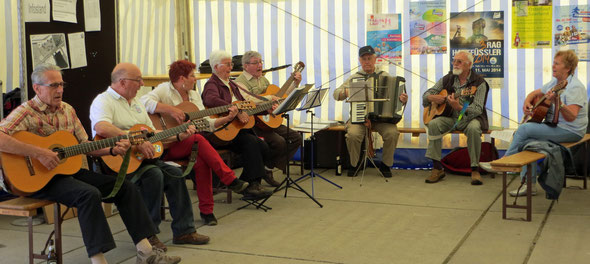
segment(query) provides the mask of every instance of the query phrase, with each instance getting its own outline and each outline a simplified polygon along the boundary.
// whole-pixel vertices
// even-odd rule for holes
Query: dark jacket
[[[471,69],[471,73],[466,85],[467,88],[473,86],[478,87],[483,82],[485,82],[486,92],[485,98],[484,102],[487,102],[487,99],[489,91],[489,86],[483,77],[479,75],[472,70]],[[466,122],[474,118],[478,120],[480,123],[482,131],[485,131],[489,129],[489,125],[488,121],[487,112],[484,104],[482,111],[480,115],[476,117],[469,117],[467,111],[464,118]],[[455,92],[455,88],[453,86],[454,80],[452,70],[448,74],[443,77],[443,89],[447,90],[448,94],[451,94]],[[444,115],[450,116],[450,113],[444,113],[441,115],[446,116]],[[452,111],[452,107],[445,108],[450,110],[448,111]]]

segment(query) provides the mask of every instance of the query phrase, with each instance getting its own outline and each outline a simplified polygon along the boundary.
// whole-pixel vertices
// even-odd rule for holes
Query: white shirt
[[[160,84],[154,89],[145,95],[140,98],[140,100],[144,105],[148,113],[153,114],[155,111],[158,103],[163,103],[168,105],[175,106],[183,102],[182,96],[180,94],[173,86],[171,82],[165,82]],[[195,105],[200,111],[205,109],[201,98],[195,90],[190,90],[188,93],[189,101]],[[208,121],[210,125],[209,131],[214,131],[215,129],[214,122],[215,124],[215,119],[208,117],[203,118]]]
[[[98,122],[105,121],[110,123],[122,130],[127,130],[137,124],[143,124],[155,129],[144,106],[137,98],[133,98],[130,104],[124,97],[123,97],[109,86],[107,90],[96,97],[93,101],[90,107],[90,118],[93,138],[96,135],[95,126]]]

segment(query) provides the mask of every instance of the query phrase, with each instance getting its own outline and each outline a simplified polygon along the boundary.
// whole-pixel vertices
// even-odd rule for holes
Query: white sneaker
[[[494,170],[491,165],[491,162],[479,162],[479,167],[485,170],[490,173],[491,173],[499,174],[503,172],[501,172]]]
[[[137,252],[137,259],[136,263],[139,264],[175,264],[180,262],[182,258],[175,256],[168,256],[161,250],[155,247],[153,247],[151,253],[147,254],[140,251]]]
[[[514,190],[509,192],[509,195],[513,197],[518,196],[526,196],[527,188],[526,184],[525,186],[524,184],[523,187],[522,187],[519,192],[518,189]],[[537,190],[536,185],[534,185],[532,186],[531,195],[534,196],[537,194]]]

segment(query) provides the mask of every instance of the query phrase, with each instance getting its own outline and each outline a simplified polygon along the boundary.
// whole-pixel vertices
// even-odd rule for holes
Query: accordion
[[[372,121],[396,124],[401,120],[405,107],[399,99],[400,94],[405,92],[405,78],[397,76],[395,77],[379,76],[373,82],[373,87],[369,88],[371,91],[367,99],[368,102],[355,102],[351,101],[351,123],[364,123],[367,117]]]

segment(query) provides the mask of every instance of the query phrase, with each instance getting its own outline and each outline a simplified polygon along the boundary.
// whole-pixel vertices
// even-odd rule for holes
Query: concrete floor
[[[423,183],[430,171],[393,170],[394,176],[387,182],[377,176],[376,169],[368,169],[360,187],[361,177],[335,176],[333,170],[319,170],[321,175],[344,187],[340,189],[318,178],[313,180],[315,196],[324,207],[320,207],[302,193],[290,189],[286,199],[283,192],[277,193],[265,204],[274,208],[267,212],[251,208],[236,210],[245,203],[235,194],[233,204],[223,203],[224,194],[216,195],[215,213],[220,223],[216,226],[203,226],[198,216],[196,192],[191,191],[198,232],[211,237],[211,243],[203,246],[173,246],[169,222],[162,223],[159,238],[169,246],[168,254],[182,256],[182,263],[552,263],[590,263],[590,192],[575,187],[565,188],[559,202],[552,203],[544,198],[544,193],[539,186],[539,195],[533,197],[533,222],[518,220],[501,220],[501,177],[491,178],[484,175],[484,185],[471,187],[469,177],[449,175],[441,182],[434,184]],[[0,216],[0,263],[27,263],[27,228],[10,225],[15,217]],[[110,263],[135,263],[135,248],[119,216],[115,215],[108,219],[118,247],[105,255]],[[63,222],[65,263],[89,263],[76,218]],[[44,224],[35,227],[36,250],[41,248],[52,226]],[[525,217],[524,210],[510,209],[507,216],[517,219]],[[310,193],[312,180],[307,179],[300,184]],[[581,186],[581,180],[568,180],[568,185]],[[510,189],[516,188],[519,180],[512,180]],[[275,177],[282,178],[276,170]]]

